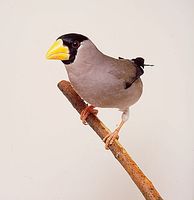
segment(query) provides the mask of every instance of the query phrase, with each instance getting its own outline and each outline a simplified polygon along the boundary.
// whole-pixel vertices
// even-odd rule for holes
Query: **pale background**
[[[104,145],[90,127],[82,125],[76,112],[55,85],[62,79],[67,79],[65,69],[60,61],[46,61],[45,56],[46,51],[58,36],[71,32],[76,32],[84,34],[91,38],[101,51],[111,56],[131,58],[138,56],[146,57],[146,62],[157,65],[151,68],[146,68],[143,78],[144,84],[144,92],[142,98],[131,110],[130,118],[121,132],[120,141],[145,173],[150,178],[165,200],[194,200],[194,169],[193,164],[194,142],[193,132],[194,128],[192,115],[194,97],[193,93],[194,25],[194,2],[190,0],[164,0],[158,1],[122,0],[118,1],[92,0],[75,1],[59,0],[52,1],[0,0],[0,21],[1,25],[0,36],[1,95],[0,158],[0,200],[75,200],[79,199],[90,200],[108,200],[127,199],[140,200],[144,199],[134,184],[110,152],[104,150]],[[120,118],[121,113],[116,110],[100,109],[99,117],[113,130]]]

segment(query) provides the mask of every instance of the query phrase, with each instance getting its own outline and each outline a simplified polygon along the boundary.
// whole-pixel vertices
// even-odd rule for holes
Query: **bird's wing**
[[[136,65],[133,61],[126,59],[115,59],[112,61],[112,65],[110,73],[120,80],[122,80],[124,83],[124,88],[126,89],[130,87],[136,80],[140,78],[140,77],[144,72],[142,68]]]

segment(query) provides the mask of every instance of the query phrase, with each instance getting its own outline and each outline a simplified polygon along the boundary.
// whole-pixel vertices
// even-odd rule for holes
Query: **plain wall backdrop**
[[[145,57],[147,63],[153,64],[156,66],[147,68],[142,78],[144,83],[144,92],[139,102],[131,108],[129,120],[120,133],[120,141],[152,182],[165,200],[194,200],[194,169],[193,156],[194,150],[193,93],[194,25],[194,1],[190,0],[147,0],[122,0],[118,1],[102,0],[90,0],[74,1],[60,0],[50,1],[0,0],[0,38],[1,94],[0,115],[1,119],[0,134],[0,200],[74,200],[78,199],[91,200],[106,200],[129,199],[140,200],[144,199],[130,178],[110,152],[104,149],[104,145],[90,127],[82,125],[77,113],[56,86],[60,80],[68,78],[63,64],[59,61],[49,61],[45,59],[45,53],[56,38],[63,34],[71,32],[81,33],[89,37],[102,52],[114,57],[133,58],[139,56]],[[99,116],[113,131],[122,113],[113,109],[99,109]]]

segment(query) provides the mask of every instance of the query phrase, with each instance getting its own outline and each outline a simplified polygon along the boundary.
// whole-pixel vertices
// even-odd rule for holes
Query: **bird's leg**
[[[113,145],[111,144],[116,140],[114,139],[118,139],[119,138],[119,134],[118,136],[120,130],[125,122],[122,120],[118,126],[114,131],[114,132],[107,135],[105,137],[103,140],[105,143],[105,149],[109,150],[107,149],[109,149],[109,145]]]
[[[80,116],[80,120],[81,119],[83,124],[86,125],[87,125],[86,119],[90,113],[95,114],[93,115],[97,115],[98,111],[99,110],[94,109],[95,107],[91,105],[89,106],[88,106],[83,110],[82,111]]]
[[[111,144],[116,140],[114,139],[118,139],[119,138],[119,134],[118,136],[120,130],[124,124],[128,119],[129,115],[129,109],[128,109],[124,111],[122,115],[122,119],[118,126],[114,131],[114,132],[109,134],[104,137],[103,142],[105,142],[105,148],[108,149],[109,149],[109,145],[113,145]]]

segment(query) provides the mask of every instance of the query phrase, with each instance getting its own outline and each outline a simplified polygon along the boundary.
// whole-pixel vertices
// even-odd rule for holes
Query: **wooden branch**
[[[143,173],[137,165],[132,159],[127,152],[117,140],[110,146],[110,149],[113,154],[130,176],[141,192],[145,198],[147,200],[162,200],[162,198],[155,188],[154,187],[152,183]],[[59,81],[58,86],[59,88],[62,92],[67,98],[76,110],[80,113],[87,105],[74,90],[69,82],[64,80],[60,82]],[[87,122],[91,127],[98,135],[102,140],[107,134],[111,132],[95,115],[91,114],[90,114],[86,120]]]

